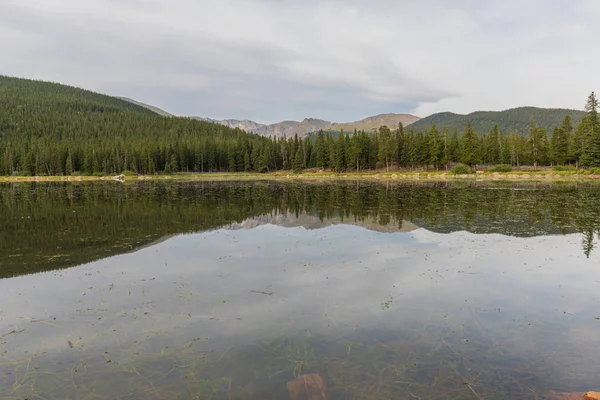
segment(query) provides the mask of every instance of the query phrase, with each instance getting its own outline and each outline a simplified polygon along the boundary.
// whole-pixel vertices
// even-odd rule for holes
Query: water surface
[[[598,388],[600,348],[600,257],[595,249],[599,224],[600,187],[594,185],[453,183],[234,183],[145,182],[131,184],[109,183],[1,184],[0,194],[0,399],[287,399],[286,383],[307,372],[323,376],[330,399],[460,399],[545,398],[548,390],[583,391]]]

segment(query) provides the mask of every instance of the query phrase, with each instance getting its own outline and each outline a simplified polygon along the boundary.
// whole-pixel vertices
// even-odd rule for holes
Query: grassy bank
[[[262,174],[254,173],[181,173],[170,175],[130,175],[124,176],[124,181],[161,180],[192,180],[203,181],[252,180],[386,180],[392,181],[397,180],[491,180],[519,180],[541,181],[552,180],[579,181],[594,180],[600,179],[600,175],[591,173],[585,170],[567,171],[540,170],[536,171],[489,172],[479,171],[473,174],[455,175],[447,171],[391,172],[363,172],[359,173],[353,172],[340,173],[326,172],[313,172],[293,173],[289,171],[283,171]],[[119,180],[113,176],[0,176],[0,182],[26,182],[49,181],[102,181]]]

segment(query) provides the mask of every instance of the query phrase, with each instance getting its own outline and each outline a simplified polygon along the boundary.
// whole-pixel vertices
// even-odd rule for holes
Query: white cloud
[[[595,50],[599,29],[594,22],[600,15],[600,4],[594,1],[552,2],[538,0],[525,3],[513,0],[503,2],[457,1],[373,1],[205,0],[142,1],[138,0],[6,0],[0,4],[0,73],[52,80],[131,97],[160,106],[175,113],[272,121],[310,116],[332,120],[351,120],[382,112],[412,112],[422,116],[439,111],[469,112],[480,109],[502,109],[522,105],[580,108],[589,91],[599,87],[596,72],[600,59]]]

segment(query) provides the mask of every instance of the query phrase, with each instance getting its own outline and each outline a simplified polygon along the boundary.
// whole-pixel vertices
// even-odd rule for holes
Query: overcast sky
[[[600,89],[600,0],[432,0],[428,1],[372,0],[0,0],[0,74],[56,81],[114,95],[130,97],[160,107],[175,114],[244,119],[266,122],[312,117],[341,122],[355,120],[378,113],[412,113],[421,117],[440,111],[467,113],[476,110],[498,110],[524,105],[582,109],[589,91]]]

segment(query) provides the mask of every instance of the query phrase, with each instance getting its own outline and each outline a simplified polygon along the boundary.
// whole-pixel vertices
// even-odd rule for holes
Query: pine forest
[[[383,126],[371,132],[357,131],[333,135],[322,131],[303,137],[265,137],[193,118],[160,116],[147,109],[120,99],[62,85],[0,76],[0,175],[106,175],[127,172],[146,174],[189,172],[271,172],[281,170],[300,172],[307,169],[321,169],[339,172],[350,171],[412,169],[441,170],[456,162],[472,166],[505,164],[513,166],[545,166],[568,165],[591,168],[600,167],[600,122],[597,111],[598,101],[593,91],[585,104],[585,115],[576,125],[568,114],[551,132],[538,126],[532,117],[527,132],[512,131],[504,132],[497,126],[487,132],[476,132],[470,122],[461,130],[440,129],[435,125],[417,130],[401,126],[391,127]]]

